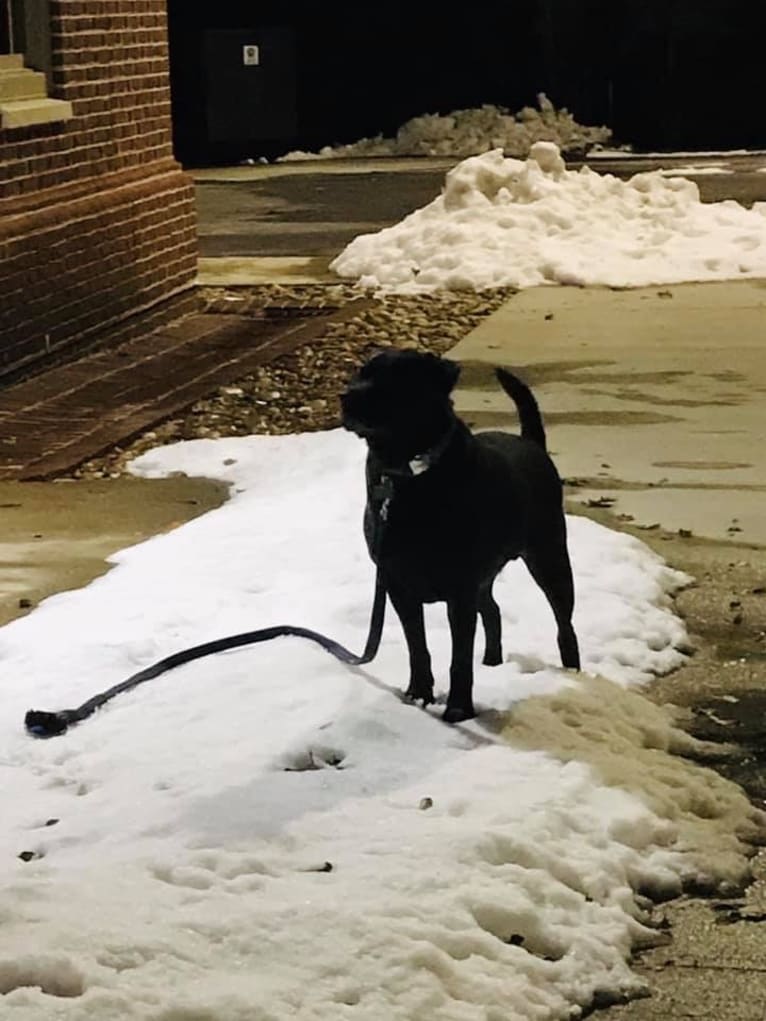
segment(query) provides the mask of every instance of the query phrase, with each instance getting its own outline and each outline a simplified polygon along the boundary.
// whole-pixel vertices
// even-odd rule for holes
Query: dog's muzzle
[[[378,434],[380,430],[366,419],[365,410],[365,404],[369,394],[369,387],[364,384],[352,383],[345,393],[341,394],[340,401],[342,414],[341,418],[343,427],[363,438],[368,438]]]

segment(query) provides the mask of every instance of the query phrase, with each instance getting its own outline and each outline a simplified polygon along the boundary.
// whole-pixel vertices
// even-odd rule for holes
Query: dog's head
[[[366,440],[371,449],[387,467],[395,467],[423,454],[443,440],[455,419],[449,394],[457,381],[460,369],[457,364],[449,360],[407,349],[387,351],[376,355],[363,366],[341,398],[343,426]]]

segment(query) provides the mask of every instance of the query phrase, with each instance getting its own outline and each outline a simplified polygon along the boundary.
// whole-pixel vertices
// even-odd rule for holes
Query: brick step
[[[0,71],[9,70],[16,70],[23,67],[23,54],[2,54],[0,57]]]
[[[7,102],[0,101],[0,128],[6,129],[27,127],[38,124],[49,123],[70,120],[73,115],[72,104],[66,101],[42,98],[41,99],[19,100]]]
[[[4,69],[0,66],[0,103],[47,98],[46,79],[44,74],[25,68]]]

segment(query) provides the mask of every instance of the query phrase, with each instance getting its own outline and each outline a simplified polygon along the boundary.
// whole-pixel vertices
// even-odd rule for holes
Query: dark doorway
[[[10,0],[0,0],[0,54],[7,54],[12,52],[12,24],[11,17]]]
[[[209,29],[204,31],[202,41],[202,58],[205,89],[205,134],[211,144],[245,145],[258,142],[288,141],[296,135],[296,99],[294,42],[292,30],[282,27],[232,29]]]
[[[50,13],[49,0],[0,0],[0,53],[5,54],[14,53],[23,54],[25,66],[50,75],[51,66]]]
[[[265,15],[262,22],[252,11],[252,6],[222,1],[212,10],[172,0],[168,3],[174,143],[177,157],[187,165],[234,163],[263,156],[270,158],[287,151],[297,134],[297,85],[295,29],[291,26],[269,21],[268,5],[258,10]]]

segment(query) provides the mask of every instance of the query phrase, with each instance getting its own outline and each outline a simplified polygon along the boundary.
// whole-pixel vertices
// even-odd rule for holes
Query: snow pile
[[[559,669],[551,612],[522,566],[510,565],[498,581],[508,659],[500,668],[477,667],[478,720],[453,728],[395,698],[408,672],[405,646],[391,614],[375,663],[354,671],[304,641],[286,639],[196,662],[119,698],[92,720],[49,742],[33,741],[20,730],[25,708],[72,705],[168,652],[218,636],[278,622],[304,623],[362,649],[374,576],[362,542],[363,446],[354,436],[336,433],[191,442],[143,455],[136,470],[151,477],[174,471],[217,476],[233,484],[231,502],[173,532],[119,553],[114,570],[81,591],[58,595],[0,632],[4,709],[0,726],[0,781],[2,785],[0,1002],[19,1021],[203,1021],[337,1020],[452,1021],[474,1018],[565,1019],[595,996],[635,992],[640,985],[624,961],[632,946],[654,938],[642,923],[634,892],[674,893],[686,875],[708,874],[702,851],[715,863],[719,845],[731,853],[711,881],[740,877],[746,861],[720,839],[720,820],[745,838],[756,817],[738,789],[720,780],[696,809],[698,831],[681,829],[676,804],[694,816],[692,791],[710,783],[710,775],[667,754],[684,741],[648,702],[606,681],[579,680]],[[587,668],[625,685],[680,663],[684,633],[668,594],[684,580],[639,542],[582,519],[571,519],[571,547],[579,597],[575,620]],[[540,700],[552,721],[558,705],[595,685],[597,699],[638,699],[611,722],[602,717],[581,749],[562,732],[578,728],[583,712],[534,734],[520,713]],[[653,777],[651,803],[627,774],[601,773],[607,750],[619,739],[619,755]],[[438,679],[445,679],[449,640],[443,607],[434,607],[427,625]],[[511,709],[511,745],[496,733]],[[655,751],[650,763],[633,754],[649,744]]]
[[[625,181],[589,170],[568,171],[555,144],[539,142],[532,146],[528,160],[505,159],[500,149],[467,159],[448,171],[442,194],[392,227],[355,238],[330,266],[341,276],[357,278],[363,286],[408,293],[440,289],[482,289],[501,286],[525,287],[551,283],[623,287],[766,276],[766,203],[756,203],[750,211],[731,200],[703,205],[696,183],[657,172],[640,173]]]
[[[690,770],[682,755],[711,760],[731,752],[724,746],[702,745],[685,732],[669,726],[667,713],[633,691],[622,689],[598,676],[585,676],[577,687],[564,689],[549,696],[527,699],[514,709],[504,735],[511,743],[530,748],[544,747],[565,761],[588,762],[605,782],[632,790],[659,816],[673,821],[681,845],[694,850],[694,879],[696,885],[711,888],[723,881],[737,887],[746,876],[745,859],[748,843],[762,841],[763,827],[742,808],[744,795],[714,771],[707,769]]]
[[[324,147],[317,153],[293,151],[280,158],[280,162],[338,158],[368,158],[398,156],[451,156],[464,157],[499,148],[509,155],[519,156],[527,153],[534,142],[542,140],[554,142],[565,152],[583,152],[593,145],[608,142],[612,132],[605,126],[581,126],[566,108],[557,109],[544,93],[538,93],[539,109],[525,107],[515,115],[506,108],[488,104],[477,108],[458,110],[445,115],[427,114],[412,118],[399,129],[395,138],[364,138],[352,144]]]

